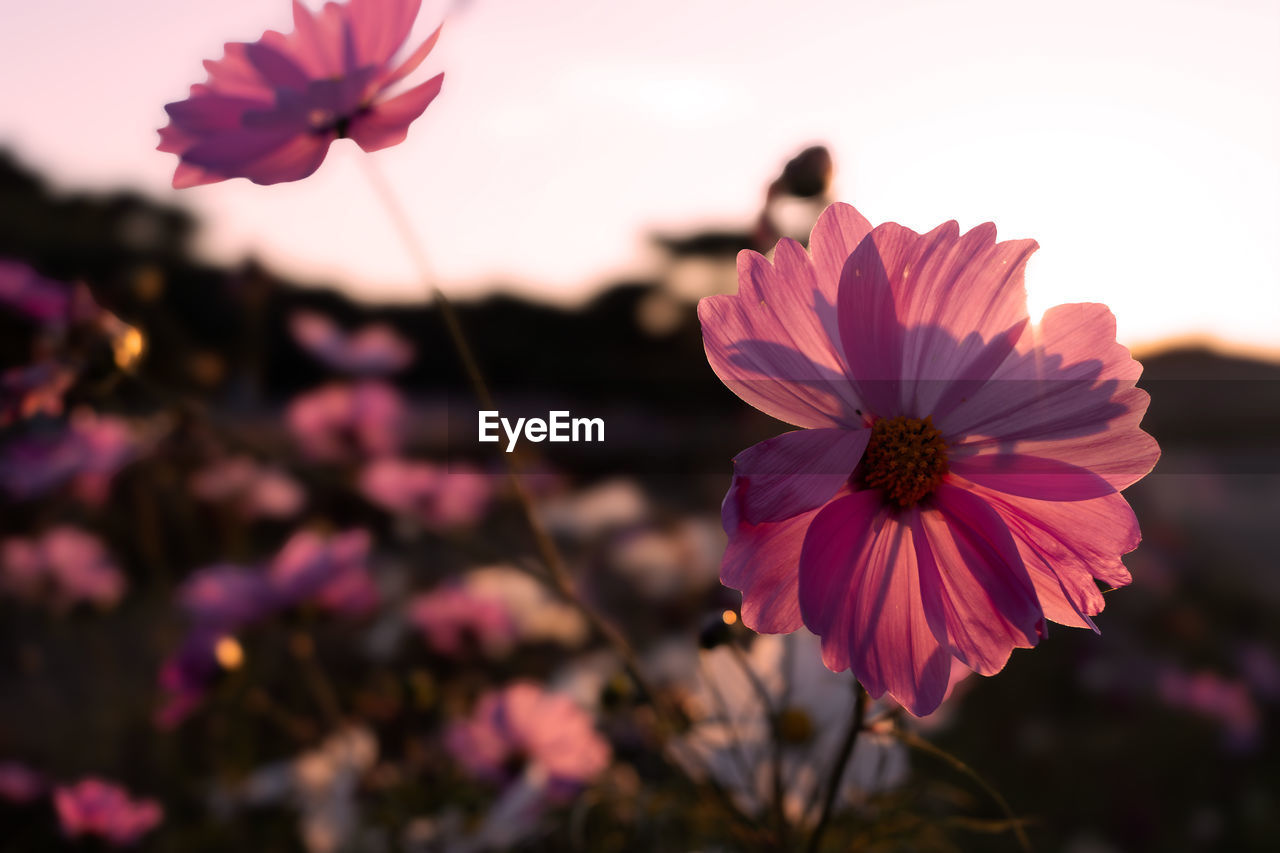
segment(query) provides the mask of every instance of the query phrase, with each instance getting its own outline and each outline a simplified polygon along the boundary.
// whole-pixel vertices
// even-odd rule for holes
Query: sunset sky
[[[1028,271],[1033,313],[1064,301],[1105,301],[1118,315],[1122,341],[1138,346],[1173,336],[1206,335],[1246,347],[1280,348],[1280,3],[1272,1],[1082,0],[1066,4],[1015,0],[856,2],[841,0],[615,0],[472,0],[454,5],[438,47],[414,81],[445,71],[444,93],[414,126],[406,143],[372,158],[395,185],[444,285],[462,296],[501,282],[527,295],[558,300],[581,298],[614,274],[646,268],[645,234],[705,224],[746,224],[776,168],[806,143],[825,142],[836,154],[838,196],[861,208],[873,222],[895,220],[921,231],[953,217],[965,228],[992,219],[1004,237],[1034,237],[1043,246]],[[364,299],[414,298],[422,289],[364,174],[355,145],[339,141],[316,176],[295,184],[260,188],[242,180],[177,192],[168,188],[176,158],[153,150],[165,103],[182,99],[226,41],[254,41],[265,28],[292,28],[286,0],[48,0],[8,5],[0,35],[0,81],[5,103],[0,142],[65,189],[133,188],[200,214],[202,255],[226,264],[254,254],[286,274],[336,284]],[[425,0],[417,35],[424,36],[444,17],[449,3]]]

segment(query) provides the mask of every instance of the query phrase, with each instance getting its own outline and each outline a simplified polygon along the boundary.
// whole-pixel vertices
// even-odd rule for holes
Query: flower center
[[[862,481],[866,487],[882,489],[887,499],[904,508],[912,506],[935,490],[948,470],[946,443],[931,421],[931,416],[921,419],[900,416],[891,419],[881,418],[872,425],[872,434],[861,463]]]
[[[778,733],[783,743],[793,745],[801,745],[809,742],[814,736],[815,728],[812,720],[805,710],[795,707],[789,707],[782,710],[778,717]]]

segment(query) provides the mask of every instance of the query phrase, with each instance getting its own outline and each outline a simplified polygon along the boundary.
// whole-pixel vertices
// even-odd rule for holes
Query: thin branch
[[[782,778],[783,748],[783,735],[781,727],[781,707],[776,707],[766,687],[738,645],[731,640],[728,645],[734,658],[740,666],[760,701],[769,726],[771,741],[771,763],[772,807],[780,846],[784,848],[788,846],[790,828],[786,817],[784,787]]]
[[[1007,801],[999,792],[979,774],[960,759],[946,751],[908,731],[895,729],[893,735],[908,746],[940,759],[973,781],[997,804],[1004,814],[1018,841],[1025,853],[1032,853],[1033,849],[1024,828],[1024,821],[1016,815]]]
[[[827,783],[821,814],[809,841],[808,848],[809,853],[816,853],[820,848],[821,841],[829,824],[834,808],[834,804],[846,769],[854,751],[858,736],[864,727],[865,716],[869,698],[866,690],[860,682],[855,681],[855,702],[854,713],[844,739],[840,747],[837,759],[831,770]]]

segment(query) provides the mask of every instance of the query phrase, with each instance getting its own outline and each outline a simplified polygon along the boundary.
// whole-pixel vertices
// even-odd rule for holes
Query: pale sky
[[[461,296],[498,281],[547,300],[579,299],[615,273],[644,269],[646,232],[703,224],[744,225],[756,211],[764,185],[788,157],[810,142],[826,142],[836,155],[838,197],[857,205],[874,222],[894,220],[922,231],[953,217],[965,228],[992,219],[1004,238],[1034,237],[1043,246],[1027,270],[1034,314],[1059,301],[1103,301],[1116,311],[1122,340],[1138,347],[1168,337],[1207,335],[1242,346],[1280,348],[1280,1],[1075,0],[1068,2],[917,0],[470,0],[450,16],[438,47],[413,80],[445,71],[444,91],[399,147],[371,156],[398,189],[445,288]],[[299,183],[260,188],[242,180],[178,192],[168,188],[176,157],[153,151],[166,102],[182,99],[225,41],[255,41],[264,29],[292,27],[287,0],[7,0],[0,40],[1,143],[65,188],[133,188],[200,214],[204,256],[225,264],[253,255],[291,276],[336,284],[364,299],[411,298],[420,291],[413,268],[370,187],[350,141],[337,142],[319,173]],[[425,0],[417,33],[424,37],[442,17],[447,0]]]

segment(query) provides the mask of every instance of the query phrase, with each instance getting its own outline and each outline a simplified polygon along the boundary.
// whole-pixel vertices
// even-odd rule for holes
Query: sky
[[[180,191],[169,188],[176,157],[153,150],[165,103],[182,99],[226,41],[253,41],[267,28],[292,28],[286,0],[52,0],[7,3],[0,35],[0,142],[63,189],[134,189],[194,211],[202,221],[198,250],[211,261],[230,265],[252,255],[291,277],[335,285],[364,300],[414,300],[423,292],[414,267],[367,178],[370,164],[392,183],[437,275],[451,293],[462,297],[500,285],[530,297],[567,302],[583,298],[614,276],[644,271],[654,260],[645,235],[706,225],[744,226],[758,209],[764,186],[788,158],[809,143],[826,143],[836,156],[836,193],[876,222],[893,220],[921,231],[953,218],[964,228],[994,220],[1003,238],[1035,238],[1042,247],[1027,268],[1032,315],[1060,302],[1101,301],[1113,307],[1122,341],[1138,348],[1172,338],[1209,337],[1231,348],[1280,350],[1280,1],[1079,0],[1052,3],[1023,0],[644,0],[424,0],[415,39],[447,20],[440,43],[412,83],[444,70],[444,89],[400,146],[371,156],[340,140],[315,176],[294,184],[259,187],[242,180]]]

